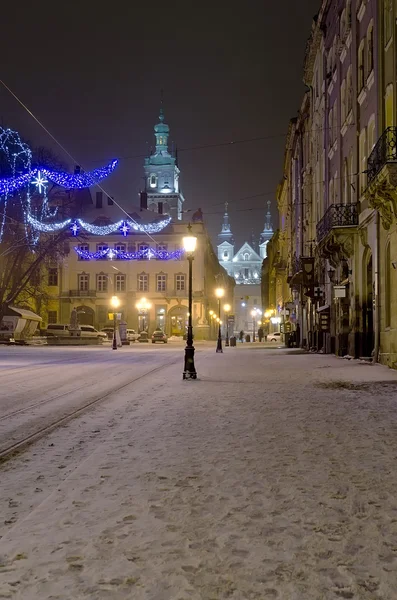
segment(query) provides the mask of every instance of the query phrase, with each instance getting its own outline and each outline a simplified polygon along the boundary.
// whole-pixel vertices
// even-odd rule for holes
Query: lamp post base
[[[183,379],[197,379],[197,373],[195,369],[194,360],[194,356],[195,350],[194,346],[188,346],[188,344],[185,348],[185,357],[184,366]]]
[[[218,337],[216,351],[216,353],[223,353],[222,345],[222,341],[221,337]]]

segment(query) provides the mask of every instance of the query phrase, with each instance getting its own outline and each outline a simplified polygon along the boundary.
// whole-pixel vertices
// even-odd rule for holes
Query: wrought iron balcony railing
[[[352,227],[358,225],[358,203],[353,203],[349,204],[334,204],[329,207],[322,218],[318,223],[316,228],[317,236],[317,241],[321,241],[332,229],[343,227]]]
[[[397,127],[388,127],[383,133],[381,137],[379,138],[370,155],[367,162],[367,169],[368,183],[370,183],[376,176],[386,163],[397,161]]]

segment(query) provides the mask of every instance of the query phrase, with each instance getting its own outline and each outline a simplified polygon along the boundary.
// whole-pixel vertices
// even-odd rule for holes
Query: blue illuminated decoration
[[[35,168],[19,176],[4,179],[0,179],[0,196],[8,195],[17,191],[25,186],[30,182],[38,188],[40,194],[42,190],[43,184],[48,182],[42,178],[47,177],[51,182],[68,189],[83,189],[94,185],[110,175],[114,170],[118,164],[118,160],[114,160],[105,167],[91,171],[91,172],[72,175],[64,172],[59,172],[45,167]]]
[[[58,231],[68,226],[72,219],[68,219],[62,222],[57,223],[53,224],[49,224],[43,223],[33,217],[29,213],[27,216],[27,221],[32,227],[34,229],[41,232],[51,233],[52,232]]]
[[[70,228],[75,237],[79,229],[83,229],[89,233],[100,236],[107,235],[119,231],[126,237],[129,229],[141,233],[160,233],[171,221],[171,217],[168,217],[158,222],[146,224],[140,224],[133,221],[119,221],[116,223],[103,226],[99,226],[88,223],[80,219],[76,219],[72,224]],[[71,219],[58,223],[44,223],[36,219],[31,214],[27,214],[27,220],[32,227],[37,231],[48,232],[57,231],[65,227],[73,221]]]
[[[82,260],[102,260],[106,258],[112,260],[112,259],[125,260],[137,260],[152,259],[152,258],[160,260],[179,260],[182,256],[184,252],[184,249],[179,249],[172,252],[150,248],[146,248],[135,252],[127,252],[111,248],[106,248],[93,252],[83,250],[78,247],[73,248]]]
[[[126,221],[123,221],[122,226],[119,228],[123,236],[127,236],[131,228]]]
[[[70,231],[71,229],[72,233],[73,236],[77,236],[78,232],[80,228],[76,222],[72,222],[74,223],[70,226]]]
[[[45,184],[47,184],[49,180],[44,179],[40,170],[37,170],[37,175],[35,179],[32,179],[32,184],[35,185],[41,195],[42,192],[42,188],[44,189],[46,188]]]

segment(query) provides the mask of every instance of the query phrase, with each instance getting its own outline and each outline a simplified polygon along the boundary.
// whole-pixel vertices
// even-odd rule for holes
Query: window
[[[89,287],[89,275],[84,273],[78,275],[78,290],[81,291],[88,291]]]
[[[126,290],[126,276],[123,274],[116,274],[115,277],[115,288],[116,292],[125,292]]]
[[[139,252],[143,254],[142,255],[139,259],[144,260],[148,258],[147,252],[149,248],[150,247],[146,244],[139,244],[138,249]]]
[[[229,255],[227,251],[226,250],[223,254],[223,258],[224,260],[228,260]]]
[[[355,193],[356,187],[356,176],[354,168],[354,156],[353,151],[351,151],[349,157],[349,167],[350,183],[349,181],[350,187],[349,192],[350,198],[350,202],[354,202],[353,193]]]
[[[80,251],[81,252],[89,252],[89,244],[82,244],[78,247]],[[90,260],[87,258],[85,258],[79,254],[78,259],[79,260]]]
[[[375,145],[375,117],[373,114],[370,119],[368,124],[367,143],[367,156],[369,157]]]
[[[108,196],[107,198],[107,202],[109,206],[113,205],[114,203],[114,197],[112,197]]]
[[[156,275],[156,291],[159,292],[165,292],[166,290],[166,274],[162,273]]]
[[[249,278],[249,270],[248,268],[244,268],[244,278],[247,279]]]
[[[391,323],[391,283],[390,279],[391,274],[390,272],[391,268],[391,264],[390,243],[388,243],[386,248],[385,261],[385,327],[390,327]]]
[[[176,290],[179,291],[184,291],[185,289],[186,276],[183,274],[178,274],[175,276],[176,286]]]
[[[51,286],[57,286],[58,284],[58,269],[56,268],[50,268],[48,271],[48,285]]]
[[[98,260],[106,260],[107,258],[107,253],[103,252],[106,250],[108,250],[108,246],[105,244],[98,244],[97,247],[97,252],[101,253],[105,253],[102,256],[98,257]]]
[[[150,187],[155,188],[157,183],[157,178],[155,174],[151,174],[150,177]]]
[[[159,244],[157,244],[157,251],[160,252],[166,252],[167,250],[167,244],[163,243]]]
[[[108,286],[108,279],[106,274],[101,273],[97,275],[97,291],[102,292],[107,292]]]
[[[387,128],[393,126],[393,117],[394,119],[393,111],[394,95],[393,84],[387,85],[385,96],[385,127]]]
[[[334,202],[334,183],[332,178],[329,183],[329,205],[333,204]]]
[[[373,23],[371,22],[368,28],[367,33],[367,59],[366,63],[367,73],[367,77],[370,75],[374,67],[373,56]]]
[[[333,129],[333,110],[331,107],[331,110],[329,112],[329,124],[328,122],[329,130],[328,134],[329,136],[329,147],[332,148],[333,144],[333,134],[334,136]]]
[[[353,100],[352,79],[352,69],[351,64],[348,69],[346,81],[346,93],[347,101],[346,99],[347,109],[347,117],[352,109]]]
[[[102,192],[100,191],[98,192],[96,192],[96,208],[98,209],[102,208],[103,196]]]
[[[245,261],[249,261],[249,256],[250,256],[248,252],[245,252],[243,255],[243,260]]]
[[[347,157],[344,161],[343,180],[343,203],[347,205],[350,201],[350,187],[349,168],[348,161]]]
[[[341,99],[341,121],[342,125],[345,121],[347,116],[347,112],[346,91],[346,81],[344,80],[341,85],[341,93],[340,91]]]
[[[392,36],[393,28],[393,6],[392,4],[393,0],[384,0],[384,39],[386,46],[390,40]]]
[[[57,322],[57,311],[48,311],[48,324],[56,324]]]
[[[126,245],[124,244],[115,244],[115,250],[119,251],[120,252],[125,252],[126,250]]]
[[[366,186],[366,172],[365,174],[367,164],[366,141],[366,130],[365,128],[360,132],[359,143],[359,186],[360,194],[363,192]]]
[[[364,58],[365,40],[362,40],[359,47],[358,52],[358,93],[359,91],[360,93],[364,86]]]
[[[147,273],[142,273],[138,275],[138,291],[145,292],[149,291],[149,277]]]

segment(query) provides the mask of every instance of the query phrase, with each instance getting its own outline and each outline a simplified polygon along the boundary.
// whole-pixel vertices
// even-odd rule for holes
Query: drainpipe
[[[379,249],[380,242],[379,238],[380,234],[379,219],[379,213],[376,209],[375,214],[376,240],[376,250],[374,280],[375,310],[374,345],[374,362],[379,362],[380,342],[380,312],[379,289],[379,274],[380,270]]]

